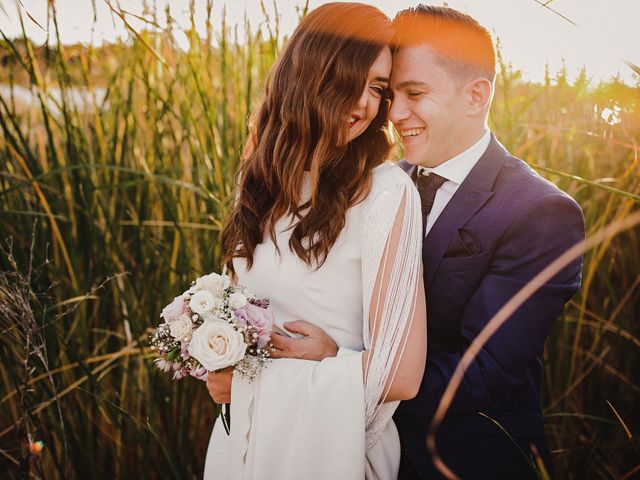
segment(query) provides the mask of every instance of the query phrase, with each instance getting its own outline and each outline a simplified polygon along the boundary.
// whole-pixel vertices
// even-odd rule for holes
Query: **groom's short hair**
[[[493,83],[495,76],[496,54],[490,33],[472,17],[449,7],[425,5],[420,5],[399,11],[392,23],[395,34],[396,51],[404,47],[424,44],[432,49],[437,56],[440,64],[457,80],[466,81],[480,76],[486,78]]]

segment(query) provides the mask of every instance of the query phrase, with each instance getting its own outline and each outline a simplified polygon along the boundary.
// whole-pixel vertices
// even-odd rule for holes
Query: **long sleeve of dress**
[[[368,354],[364,377],[366,413],[367,449],[371,448],[395,411],[398,402],[382,403],[400,368],[402,355],[416,355],[418,363],[424,364],[426,349],[424,290],[422,286],[421,249],[421,214],[418,194],[410,183],[404,182],[390,186],[378,195],[372,204],[364,224],[362,239],[363,306],[364,316],[364,344]],[[416,352],[404,351],[413,328],[424,337],[418,342],[423,345]]]

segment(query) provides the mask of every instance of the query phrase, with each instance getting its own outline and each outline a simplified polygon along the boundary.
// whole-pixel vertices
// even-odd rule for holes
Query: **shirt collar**
[[[474,144],[465,151],[446,161],[434,168],[424,167],[418,167],[418,175],[423,174],[427,174],[432,172],[446,179],[459,185],[463,182],[471,170],[486,150],[490,142],[491,136],[490,131],[487,129],[481,138]]]

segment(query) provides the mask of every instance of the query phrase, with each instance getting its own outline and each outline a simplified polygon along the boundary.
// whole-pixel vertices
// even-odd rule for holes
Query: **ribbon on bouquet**
[[[221,405],[221,418],[223,425],[224,428],[228,436],[230,435],[231,411],[230,408],[230,403],[226,403]]]

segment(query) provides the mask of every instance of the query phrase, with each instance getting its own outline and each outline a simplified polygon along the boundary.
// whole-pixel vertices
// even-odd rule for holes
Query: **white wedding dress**
[[[319,326],[334,339],[340,348],[338,356],[320,362],[292,359],[275,359],[251,382],[234,374],[231,393],[231,434],[227,435],[219,418],[216,422],[208,448],[204,476],[205,480],[284,480],[397,479],[400,454],[398,434],[391,418],[398,402],[381,403],[387,378],[393,375],[407,337],[403,336],[413,320],[421,270],[421,218],[419,197],[409,177],[397,166],[385,162],[374,170],[371,191],[365,200],[351,208],[347,213],[345,226],[320,269],[310,268],[288,249],[291,218],[283,218],[275,225],[280,254],[268,237],[255,250],[253,267],[247,271],[245,261],[236,259],[234,263],[239,282],[258,296],[271,299],[270,307],[279,326],[288,321],[302,319]],[[363,376],[362,352],[369,349],[369,363]],[[303,200],[309,199],[310,182],[307,176],[302,194]]]

